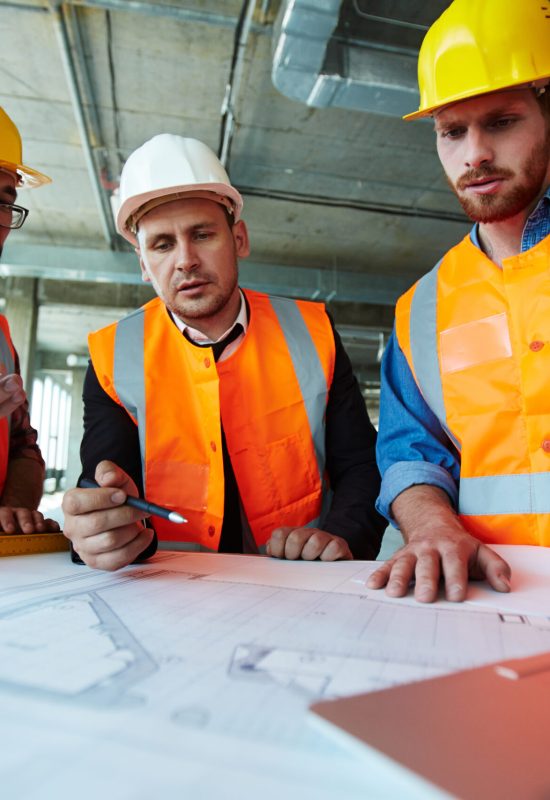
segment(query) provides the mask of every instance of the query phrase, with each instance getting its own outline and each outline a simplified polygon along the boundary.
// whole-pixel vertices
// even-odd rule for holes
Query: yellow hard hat
[[[418,62],[418,77],[420,93],[419,110],[404,117],[408,120],[430,115],[436,109],[471,97],[516,87],[545,85],[550,80],[550,4],[537,0],[455,0],[428,30],[421,47]]]
[[[22,144],[18,129],[10,118],[2,108],[0,108],[0,169],[4,169],[17,175],[19,186],[32,188],[51,182],[51,178],[27,166],[22,163]]]

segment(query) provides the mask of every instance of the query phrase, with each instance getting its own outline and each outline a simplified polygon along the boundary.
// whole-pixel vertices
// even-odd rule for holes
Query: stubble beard
[[[166,303],[169,310],[183,322],[206,320],[214,317],[221,312],[229,302],[238,284],[238,277],[236,269],[234,279],[228,287],[223,289],[217,286],[215,282],[209,282],[205,288],[205,296],[194,298],[186,298],[178,295],[173,303]]]
[[[535,145],[522,168],[517,172],[492,166],[484,166],[467,172],[454,184],[447,178],[449,184],[453,190],[466,214],[475,222],[483,224],[501,222],[514,217],[532,204],[542,192],[548,172],[550,156],[550,124],[549,124],[544,142]],[[507,192],[495,195],[468,196],[462,193],[466,185],[473,181],[496,176],[507,179],[512,179],[519,174],[522,175],[523,180]]]
[[[229,297],[220,292],[216,292],[205,297],[193,299],[184,299],[172,304],[167,304],[170,311],[183,321],[208,319],[218,314],[227,304]]]

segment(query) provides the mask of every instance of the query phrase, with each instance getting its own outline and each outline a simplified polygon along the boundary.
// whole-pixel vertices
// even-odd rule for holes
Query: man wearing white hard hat
[[[416,599],[429,603],[437,597],[439,579],[444,578],[447,599],[463,601],[469,578],[485,578],[497,592],[510,590],[510,568],[490,545],[550,545],[550,13],[538,0],[455,0],[427,32],[419,57],[420,109],[409,118],[433,116],[438,154],[448,180],[467,214],[477,223],[469,234],[397,302],[395,331],[384,358],[378,455],[383,478],[379,509],[400,526],[407,544],[371,578],[370,585],[397,597],[405,594],[414,578]]]
[[[19,361],[11,338],[7,319],[0,314],[0,532],[37,532],[58,530],[58,524],[52,520],[45,520],[37,508],[43,492],[44,464],[37,442],[36,432],[30,425],[27,399],[19,371]],[[29,211],[15,203],[18,188],[35,187],[50,182],[49,178],[23,164],[21,138],[15,125],[4,110],[0,107],[0,255],[10,230],[22,227]]]
[[[127,495],[144,494],[149,501],[181,513],[188,521],[184,526],[155,516],[148,521],[160,540],[172,544],[183,541],[205,550],[254,553],[265,551],[274,557],[330,560],[377,556],[385,523],[373,508],[380,481],[374,457],[375,435],[350,364],[323,304],[284,299],[238,288],[238,259],[249,254],[248,232],[241,215],[243,200],[213,152],[198,140],[165,134],[152,138],[130,156],[121,175],[117,228],[135,246],[144,280],[152,283],[158,297],[118,323],[89,335],[91,362],[84,387],[85,431],[81,450],[84,478],[95,479],[100,488],[70,490],[64,498],[65,531],[78,555],[90,566],[113,570],[153,551],[153,529],[144,525],[142,512],[123,504]]]

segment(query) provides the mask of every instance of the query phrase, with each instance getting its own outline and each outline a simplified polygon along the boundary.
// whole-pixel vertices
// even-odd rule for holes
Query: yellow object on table
[[[0,557],[55,552],[69,549],[69,540],[61,533],[41,533],[25,534],[21,533],[9,534],[4,534],[0,533]]]

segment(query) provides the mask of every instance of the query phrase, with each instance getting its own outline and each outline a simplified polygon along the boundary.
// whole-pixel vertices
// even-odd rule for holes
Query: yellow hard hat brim
[[[459,102],[477,97],[511,90],[532,89],[542,88],[549,85],[550,81],[550,75],[537,80],[527,83],[523,81],[516,83],[511,83],[501,87],[484,90],[475,89],[470,92],[464,92],[459,95],[446,99],[445,103],[436,104],[430,107],[424,108],[420,108],[416,111],[403,116],[402,120],[409,121],[433,116],[434,112]]]
[[[18,186],[22,188],[34,188],[46,184],[51,183],[52,179],[44,174],[25,165],[12,163],[13,162],[5,161],[0,159],[0,168],[13,173],[18,177]]]

